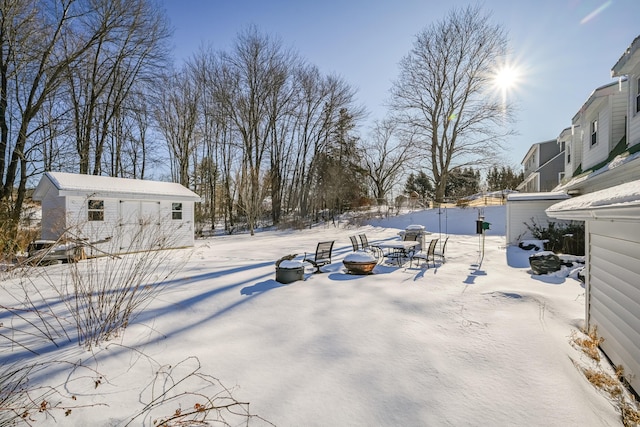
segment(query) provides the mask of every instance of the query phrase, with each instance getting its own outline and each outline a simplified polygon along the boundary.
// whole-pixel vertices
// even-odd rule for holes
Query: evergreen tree
[[[425,199],[433,199],[435,190],[431,180],[428,176],[424,171],[419,171],[417,175],[414,175],[412,172],[408,177],[404,189],[405,193],[410,193],[414,192],[418,194],[420,198]]]
[[[502,166],[499,170],[497,166],[493,166],[487,174],[486,182],[488,191],[514,190],[524,179],[524,171],[517,173],[510,167]]]
[[[359,166],[361,157],[357,143],[358,139],[352,132],[355,127],[354,118],[345,107],[339,111],[339,117],[335,126],[328,139],[325,151],[319,154],[318,163],[318,176],[319,188],[323,201],[323,207],[339,212],[351,207],[359,206],[362,198],[366,196],[366,190],[363,169]]]
[[[480,190],[480,172],[473,169],[472,167],[462,169],[460,168],[452,170],[449,177],[446,188],[446,196],[449,198],[459,198],[472,195],[478,193]]]

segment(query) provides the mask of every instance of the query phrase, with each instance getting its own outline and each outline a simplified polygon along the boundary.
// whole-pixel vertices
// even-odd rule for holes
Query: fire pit
[[[348,254],[343,260],[343,264],[350,273],[357,274],[361,275],[372,274],[374,268],[377,264],[377,260],[375,256],[368,252],[362,251],[359,251]]]

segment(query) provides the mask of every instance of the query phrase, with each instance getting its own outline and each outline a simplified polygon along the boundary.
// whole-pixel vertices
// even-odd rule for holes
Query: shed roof
[[[562,219],[577,219],[581,220],[590,219],[629,219],[640,221],[640,180],[635,180],[630,182],[569,199],[555,204],[549,207],[546,211],[549,216]]]
[[[536,200],[540,201],[545,200],[564,200],[570,197],[564,192],[537,192],[533,193],[513,193],[508,195],[507,198],[508,201],[532,201]]]
[[[139,195],[152,196],[157,196],[164,199],[171,197],[197,201],[201,198],[197,194],[178,183],[144,180],[120,178],[59,172],[46,172],[41,179],[33,195],[34,200],[41,200],[46,193],[48,185],[55,187],[61,195],[87,194],[96,193],[102,196],[109,195],[116,197]]]

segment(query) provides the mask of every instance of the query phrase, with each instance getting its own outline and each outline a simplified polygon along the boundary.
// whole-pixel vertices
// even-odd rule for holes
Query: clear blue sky
[[[441,19],[453,8],[476,3],[456,0],[313,0],[163,0],[174,30],[174,56],[180,61],[191,56],[203,45],[209,45],[218,50],[228,50],[240,31],[253,23],[263,33],[280,37],[284,45],[295,49],[303,58],[319,67],[325,73],[337,73],[357,90],[358,101],[370,112],[370,120],[383,118],[386,112],[384,105],[392,82],[398,75],[398,61],[412,49],[416,34],[433,22]],[[513,62],[518,63],[523,71],[519,84],[510,94],[519,106],[515,128],[520,134],[510,140],[507,161],[511,166],[518,166],[531,144],[556,138],[564,128],[570,126],[572,118],[595,88],[611,82],[610,70],[633,40],[640,34],[640,0],[487,0],[479,4],[508,32]]]

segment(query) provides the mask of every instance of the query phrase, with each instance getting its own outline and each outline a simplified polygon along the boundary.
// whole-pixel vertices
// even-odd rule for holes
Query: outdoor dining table
[[[378,247],[383,248],[389,249],[391,251],[389,255],[392,258],[396,258],[399,266],[402,265],[402,260],[409,257],[410,255],[420,243],[419,241],[391,240],[393,241],[388,241],[377,244]]]

